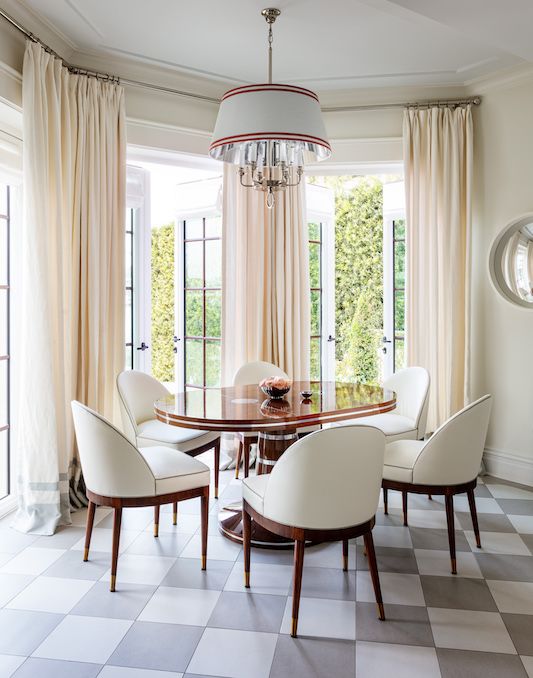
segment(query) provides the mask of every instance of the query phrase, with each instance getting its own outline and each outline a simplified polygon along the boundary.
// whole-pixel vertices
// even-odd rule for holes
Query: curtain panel
[[[406,109],[404,113],[403,134],[406,201],[407,281],[406,313],[407,329],[407,364],[424,366],[430,372],[432,382],[428,418],[428,431],[434,430],[469,401],[470,343],[471,216],[473,159],[473,128],[471,106],[459,107],[432,107],[428,109]]]
[[[22,233],[21,356],[18,378],[23,385],[17,441],[19,509],[14,524],[19,530],[40,534],[52,534],[58,525],[70,523],[69,499],[76,501],[80,474],[69,402],[76,398],[112,420],[118,416],[114,381],[124,362],[124,229],[126,149],[123,89],[115,84],[68,72],[60,61],[29,40],[24,57],[23,82],[24,165],[24,215]]]

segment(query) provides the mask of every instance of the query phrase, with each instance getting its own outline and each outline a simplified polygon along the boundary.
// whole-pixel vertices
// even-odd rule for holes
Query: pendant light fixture
[[[267,192],[266,202],[270,209],[274,203],[274,192],[298,185],[302,177],[305,163],[327,159],[331,154],[331,148],[327,140],[318,98],[315,93],[302,87],[272,83],[272,26],[281,12],[276,8],[265,8],[261,13],[268,25],[268,83],[248,85],[229,90],[222,97],[209,154],[214,159],[238,165],[241,184],[245,187]]]

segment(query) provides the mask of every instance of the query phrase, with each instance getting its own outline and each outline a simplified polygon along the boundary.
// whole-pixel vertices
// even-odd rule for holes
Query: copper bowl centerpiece
[[[259,385],[264,394],[273,399],[282,399],[290,390],[292,385],[292,381],[279,376],[271,376],[273,377],[268,377],[262,380]]]
[[[261,413],[268,418],[284,418],[291,410],[291,406],[289,402],[282,398],[270,398],[263,401],[260,407]]]

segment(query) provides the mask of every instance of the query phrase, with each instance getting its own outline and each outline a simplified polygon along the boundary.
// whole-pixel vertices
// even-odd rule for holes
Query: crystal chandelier
[[[331,148],[327,140],[317,95],[308,89],[296,86],[272,83],[272,27],[280,12],[278,8],[268,8],[261,11],[268,25],[268,83],[243,86],[228,91],[222,97],[209,154],[214,159],[238,165],[241,184],[245,187],[267,192],[266,203],[270,209],[274,203],[274,193],[300,183],[306,163],[327,159],[331,154]]]

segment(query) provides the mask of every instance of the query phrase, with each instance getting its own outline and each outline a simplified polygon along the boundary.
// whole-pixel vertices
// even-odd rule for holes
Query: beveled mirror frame
[[[503,274],[502,260],[506,245],[510,237],[524,226],[533,223],[533,212],[530,212],[514,219],[496,236],[491,247],[489,258],[489,271],[491,281],[496,291],[506,300],[522,308],[533,310],[533,303],[523,299],[514,293],[509,287]]]

